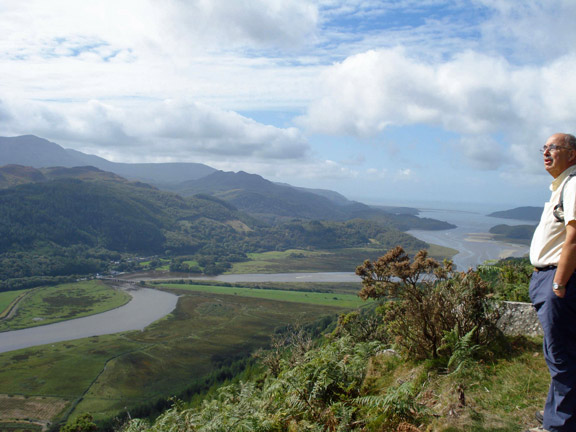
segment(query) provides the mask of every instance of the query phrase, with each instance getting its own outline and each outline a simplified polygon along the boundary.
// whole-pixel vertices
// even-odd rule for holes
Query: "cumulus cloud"
[[[0,128],[15,134],[35,134],[54,140],[72,144],[72,148],[108,156],[115,155],[116,159],[132,162],[141,154],[145,154],[149,160],[180,161],[217,155],[224,159],[253,158],[265,160],[300,159],[305,158],[309,145],[296,128],[279,128],[262,124],[234,112],[222,110],[197,103],[171,100],[126,109],[97,101],[80,104],[62,105],[58,107],[41,103],[23,105],[2,103],[0,109],[7,114],[0,117]]]
[[[576,54],[565,55],[544,66],[515,66],[502,57],[483,54],[471,51],[463,52],[444,62],[432,63],[413,58],[402,49],[386,49],[371,51],[353,56],[327,70],[322,77],[321,96],[310,104],[307,115],[300,119],[300,124],[315,132],[367,137],[376,135],[388,127],[422,124],[437,126],[464,136],[463,154],[477,166],[486,169],[500,166],[499,159],[480,149],[494,147],[494,141],[485,137],[499,132],[511,140],[519,139],[518,144],[525,149],[544,138],[549,129],[571,129],[576,102],[576,84],[571,75],[576,65]],[[523,139],[530,135],[532,142]]]
[[[135,51],[137,56],[197,53],[217,50],[229,52],[231,48],[242,46],[257,48],[288,48],[301,45],[315,33],[318,18],[317,4],[310,0],[253,0],[249,2],[231,2],[224,0],[165,0],[160,4],[152,0],[125,0],[121,2],[107,0],[85,3],[66,0],[54,0],[48,3],[41,0],[28,0],[24,2],[5,0],[0,7],[2,22],[0,29],[0,47],[4,58],[22,59],[76,56],[92,52],[107,60],[126,50]]]
[[[472,167],[482,170],[494,170],[499,168],[505,164],[509,159],[506,151],[501,144],[490,136],[465,136],[460,139],[459,142],[453,145],[453,150],[458,151],[469,164]],[[506,153],[506,157],[502,156]]]
[[[571,53],[576,43],[576,28],[573,23],[576,12],[576,3],[571,0],[527,0],[520,2],[513,0],[474,0],[475,3],[485,7],[490,11],[490,19],[482,22],[480,28],[483,44],[495,51],[499,52],[520,63],[542,63]]]
[[[199,0],[183,2],[176,0],[171,0],[171,6],[170,19],[179,25],[180,34],[189,39],[191,35],[200,40],[229,44],[235,46],[239,44],[247,44],[257,47],[266,47],[275,46],[283,48],[303,44],[315,31],[318,19],[317,3],[309,0],[296,0],[288,2],[281,0],[255,0],[248,2],[232,2],[225,0],[212,0],[208,2]]]

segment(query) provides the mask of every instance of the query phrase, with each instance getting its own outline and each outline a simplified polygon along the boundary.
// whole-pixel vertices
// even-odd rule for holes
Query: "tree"
[[[93,421],[93,416],[88,413],[84,413],[77,418],[71,423],[64,425],[60,430],[60,432],[91,432],[96,431],[98,427]]]

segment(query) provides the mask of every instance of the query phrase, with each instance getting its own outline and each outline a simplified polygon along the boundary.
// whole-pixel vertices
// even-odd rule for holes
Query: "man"
[[[551,136],[542,149],[545,168],[554,179],[550,187],[552,191],[550,201],[546,203],[540,222],[534,234],[530,249],[530,259],[535,268],[530,285],[530,298],[536,310],[544,332],[543,352],[551,377],[551,382],[543,414],[543,428],[530,429],[530,431],[576,432],[576,278],[574,274],[576,267],[576,179],[572,179],[571,173],[576,176],[576,138],[571,134],[558,133]]]

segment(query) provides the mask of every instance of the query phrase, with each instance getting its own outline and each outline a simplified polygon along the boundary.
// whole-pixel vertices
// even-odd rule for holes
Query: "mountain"
[[[178,183],[203,177],[217,170],[206,165],[197,163],[119,163],[111,162],[97,156],[85,154],[76,150],[66,149],[55,143],[32,135],[25,135],[16,137],[0,137],[0,166],[11,164],[29,166],[37,168],[60,166],[61,167],[71,167],[91,165],[105,171],[112,172],[124,177],[158,185],[165,184]]]
[[[71,178],[85,180],[93,180],[108,181],[120,183],[128,183],[129,181],[113,173],[100,170],[100,169],[90,166],[68,168],[60,167],[52,167],[39,169],[27,166],[17,165],[12,164],[10,165],[0,166],[0,189],[3,189],[18,185],[30,183],[39,183],[62,178]],[[150,186],[141,183],[141,186],[150,187]]]
[[[151,184],[161,189],[174,191],[191,195],[198,192],[223,194],[227,190],[231,192],[224,198],[238,203],[246,202],[247,209],[253,206],[256,213],[270,213],[277,217],[292,217],[342,219],[350,218],[350,212],[361,212],[353,217],[363,217],[362,213],[370,212],[370,207],[350,200],[335,191],[297,187],[286,184],[268,182],[260,177],[250,180],[250,174],[241,172],[234,176],[230,173],[216,175],[226,179],[212,179],[194,184],[194,181],[219,172],[213,168],[197,163],[115,163],[94,155],[90,155],[71,149],[65,149],[56,143],[31,135],[14,137],[0,137],[0,165],[20,165],[41,168],[58,166],[63,167],[94,166],[104,171],[111,172],[128,179],[137,180]],[[235,181],[240,181],[245,192],[243,198],[233,191],[236,187]],[[325,206],[326,200],[346,209],[339,209],[331,205]],[[399,212],[391,208],[385,211],[392,213],[406,213],[405,209]],[[416,209],[411,209],[410,214],[417,214]],[[316,205],[320,207],[316,209],[310,207]],[[257,195],[248,196],[251,192]],[[282,202],[285,198],[289,202]]]
[[[254,174],[217,171],[203,178],[182,183],[172,190],[184,196],[192,196],[196,194],[209,194],[230,203],[240,210],[263,219],[276,222],[293,218],[341,221],[356,219],[376,221],[403,231],[411,229],[428,229],[437,230],[454,228],[455,226],[449,223],[415,216],[412,209],[390,207],[385,209],[373,207],[357,202],[348,200],[335,192],[293,187],[289,185],[274,183]]]
[[[293,218],[335,220],[346,220],[358,217],[370,217],[381,212],[361,203],[348,200],[336,193],[330,194],[328,190],[315,193],[303,188],[296,188],[289,185],[274,183],[256,174],[251,174],[241,171],[236,173],[231,172],[218,171],[199,179],[185,182],[173,189],[184,196],[192,196],[196,194],[211,194],[250,214],[268,219],[281,218]]]
[[[202,194],[212,195],[252,215],[276,222],[294,218],[342,221],[357,218],[380,221],[402,230],[415,229],[447,229],[455,227],[445,222],[416,218],[417,210],[401,208],[377,208],[349,200],[334,191],[296,187],[271,182],[257,175],[244,172],[223,172],[202,164],[194,163],[139,163],[135,164],[111,162],[96,156],[69,149],[65,149],[53,142],[31,135],[16,137],[0,137],[0,165],[17,165],[38,168],[45,174],[48,167],[83,167],[87,176],[86,166],[92,166],[109,173],[113,173],[129,180],[136,180],[153,185],[163,190],[175,192],[187,196]],[[18,168],[22,174],[20,180],[7,172],[7,177],[0,179],[0,187],[7,187],[26,181],[22,168]],[[89,175],[96,175],[93,170]]]
[[[46,277],[62,277],[106,271],[113,262],[127,268],[127,256],[157,255],[171,258],[182,257],[181,264],[187,259],[198,262],[198,271],[213,274],[224,271],[234,262],[247,260],[246,253],[293,249],[320,249],[374,247],[388,249],[397,244],[408,245],[411,250],[425,248],[426,244],[398,230],[394,224],[383,221],[356,220],[343,222],[308,220],[291,220],[287,223],[267,224],[237,209],[230,203],[213,196],[198,194],[190,198],[158,189],[142,182],[134,182],[93,167],[53,167],[39,169],[14,165],[0,166],[0,231],[0,290],[29,287],[47,283]]]
[[[340,205],[348,205],[354,202],[350,200],[341,194],[335,191],[330,190],[313,188],[297,187],[290,185],[286,183],[282,183],[276,182],[275,184],[282,186],[290,187],[294,189],[319,195],[327,198],[334,203]]]
[[[31,135],[25,135],[16,137],[0,137],[0,165],[14,164],[34,167],[37,168],[51,166],[64,166],[69,167],[87,164],[81,163],[74,155],[70,154],[63,148],[57,144],[41,138]]]
[[[228,232],[239,226],[242,233],[250,228],[244,223],[251,218],[243,217],[227,207],[214,201],[197,198],[185,199],[175,194],[160,191],[146,184],[130,182],[111,173],[104,172],[92,167],[75,168],[51,168],[42,170],[28,178],[41,179],[0,190],[0,253],[15,251],[28,251],[47,245],[67,247],[77,245],[102,248],[114,251],[144,254],[164,253],[168,249],[174,249],[193,254],[212,240],[205,233],[191,228],[200,220],[205,229],[211,229],[214,233],[219,229]],[[15,172],[18,167],[9,166],[0,169],[3,176],[6,171]],[[23,169],[20,173],[33,173],[32,169]]]
[[[542,213],[543,209],[542,207],[535,207],[525,206],[503,211],[499,211],[488,214],[487,216],[491,217],[495,217],[507,219],[511,219],[531,221],[539,221]]]

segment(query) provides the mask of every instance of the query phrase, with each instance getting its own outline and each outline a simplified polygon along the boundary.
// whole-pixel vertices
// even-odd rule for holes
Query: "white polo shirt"
[[[551,193],[550,201],[545,203],[544,209],[539,224],[536,229],[530,247],[530,262],[536,267],[544,267],[552,265],[558,265],[560,259],[561,251],[566,235],[566,231],[565,226],[571,221],[576,220],[576,178],[571,178],[564,189],[563,201],[564,215],[564,223],[557,221],[553,214],[554,207],[559,203],[563,184],[570,178],[569,175],[576,172],[576,166],[571,166],[565,170],[562,174],[553,180],[550,187]]]

